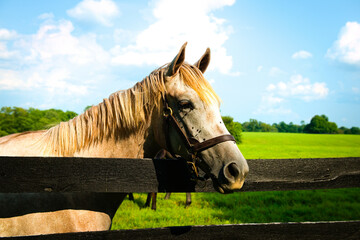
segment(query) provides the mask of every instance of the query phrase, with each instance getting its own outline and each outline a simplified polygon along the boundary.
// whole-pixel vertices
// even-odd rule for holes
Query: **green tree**
[[[242,126],[239,122],[233,121],[233,118],[229,116],[223,116],[222,119],[226,127],[230,133],[232,135],[233,135],[237,143],[241,143],[242,141]]]
[[[282,121],[278,124],[274,123],[273,126],[274,127],[276,128],[278,132],[284,132],[299,133],[303,132],[305,125],[304,121],[301,121],[301,125],[297,125],[292,122],[291,122],[288,124],[283,121]]]
[[[350,129],[351,133],[352,134],[360,134],[360,128],[358,127],[353,127]]]
[[[94,105],[89,105],[84,108],[84,112],[93,106]]]
[[[316,115],[311,119],[310,123],[305,126],[304,131],[304,132],[311,133],[337,133],[338,131],[338,129],[336,123],[332,122],[329,122],[329,120],[327,116],[323,115],[319,116],[320,115]]]
[[[287,125],[284,121],[281,121],[277,126],[278,132],[288,132]]]
[[[46,129],[51,127],[57,124],[62,121],[67,121],[78,115],[74,112],[70,111],[63,112],[62,110],[53,109],[45,110],[41,110],[33,108],[25,109],[17,107],[2,107],[0,110],[0,136],[4,136],[9,134],[27,131]]]
[[[338,133],[341,134],[348,134],[345,132],[349,131],[349,129],[343,126],[342,125],[339,129],[338,127]]]
[[[255,119],[250,119],[249,122],[244,122],[243,125],[243,130],[247,132],[260,132],[261,130],[261,122],[260,122]]]
[[[298,131],[299,133],[303,133],[304,131],[305,125],[306,127],[305,121],[302,120],[300,123],[302,124],[299,126],[299,130]]]
[[[328,133],[334,134],[338,132],[338,128],[336,123],[332,122],[328,122]]]
[[[272,129],[271,125],[261,122],[260,121],[260,126],[261,132],[270,132]]]

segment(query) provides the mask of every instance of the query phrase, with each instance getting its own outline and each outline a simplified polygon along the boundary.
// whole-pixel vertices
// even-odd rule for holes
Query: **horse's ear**
[[[202,56],[194,65],[195,66],[203,73],[205,72],[210,62],[211,55],[210,50],[208,47],[205,52]]]
[[[167,76],[171,76],[175,75],[178,71],[180,67],[184,62],[185,58],[185,50],[187,43],[186,41],[182,46],[179,52],[175,57],[171,63],[169,65],[167,73]]]

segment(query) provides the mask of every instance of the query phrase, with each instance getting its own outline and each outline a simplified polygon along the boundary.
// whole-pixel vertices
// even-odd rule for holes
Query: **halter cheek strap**
[[[171,126],[176,130],[183,140],[187,149],[192,155],[192,162],[187,162],[192,165],[192,168],[198,177],[196,162],[198,153],[210,148],[220,143],[228,141],[232,141],[236,142],[235,138],[231,134],[227,134],[219,136],[200,142],[194,138],[189,138],[186,133],[180,125],[179,123],[173,115],[173,112],[166,99],[165,95],[163,95],[163,105],[164,107],[163,114],[165,121],[165,127],[166,147],[169,152],[174,156],[174,152],[171,145],[170,140],[169,130]]]

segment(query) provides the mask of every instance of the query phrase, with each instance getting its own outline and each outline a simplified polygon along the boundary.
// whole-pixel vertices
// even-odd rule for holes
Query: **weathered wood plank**
[[[104,192],[153,192],[180,189],[178,190],[194,191],[194,184],[189,179],[186,163],[182,161],[141,159],[120,159],[98,158],[75,158],[35,157],[0,157],[0,192],[8,193],[11,192]]]
[[[248,161],[250,172],[247,182],[244,186],[244,191],[264,191],[287,190],[316,189],[336,188],[355,187],[360,187],[360,158],[356,157],[352,158],[318,158],[296,159],[256,159]]]
[[[155,229],[126,230],[99,232],[76,233],[62,234],[46,235],[23,237],[15,237],[10,240],[58,240],[65,239],[69,240],[82,239],[95,240],[102,239],[106,239],[110,240],[115,239],[155,239],[160,240],[175,239],[179,240],[184,239],[195,239],[199,240],[218,239],[232,239],[261,240],[265,239],[270,240],[287,240],[298,239],[311,240],[315,239],[320,240],[354,240],[360,239],[360,221],[352,221],[348,222],[318,222],[296,223],[275,223],[253,224],[226,225],[208,226],[197,226],[171,227]]]
[[[125,159],[89,158],[20,157],[0,157],[0,192],[5,193],[36,192],[167,192],[214,192],[211,181],[200,182],[196,185],[190,179],[189,173],[185,162],[177,160]],[[250,171],[242,191],[262,191],[330,188],[360,187],[360,158],[325,158],[317,159],[248,159]]]

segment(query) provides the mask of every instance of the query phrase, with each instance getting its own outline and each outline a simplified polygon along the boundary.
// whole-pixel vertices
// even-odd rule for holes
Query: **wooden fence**
[[[214,192],[211,181],[195,183],[189,179],[189,174],[185,162],[178,160],[125,159],[91,158],[17,157],[0,157],[0,193],[6,193],[63,192],[162,192]],[[156,229],[128,230],[82,233],[58,234],[42,236],[18,237],[10,239],[134,239],[143,238],[147,239],[360,239],[360,221],[349,221],[345,222],[286,223],[247,224],[212,226],[202,226],[172,227]],[[311,159],[247,159],[250,171],[244,186],[240,191],[269,191],[360,187],[360,158],[315,158]]]

